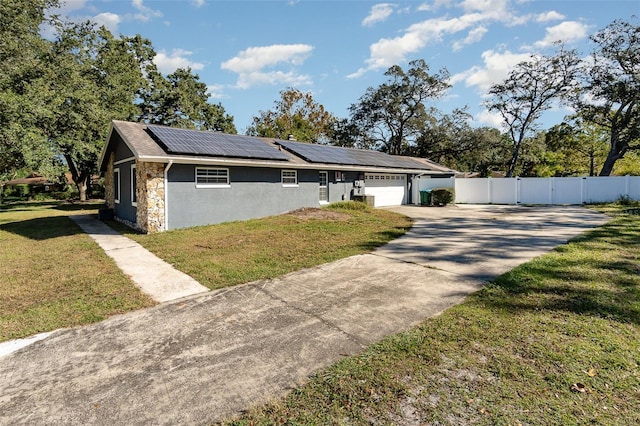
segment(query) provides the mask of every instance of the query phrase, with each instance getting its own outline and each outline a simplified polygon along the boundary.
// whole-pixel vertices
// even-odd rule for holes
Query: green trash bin
[[[423,190],[425,191],[420,191],[420,204],[423,205],[431,205],[432,197],[432,190]]]

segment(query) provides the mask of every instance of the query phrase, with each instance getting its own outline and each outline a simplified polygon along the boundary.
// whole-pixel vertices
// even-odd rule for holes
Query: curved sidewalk
[[[406,235],[369,254],[355,256],[274,279],[196,295],[116,317],[89,326],[64,330],[0,359],[0,424],[142,425],[211,424],[276,397],[305,382],[310,375],[348,355],[356,354],[388,335],[405,330],[459,302],[494,277],[608,220],[606,216],[580,208],[432,208],[406,207],[393,209],[415,217],[415,225]]]

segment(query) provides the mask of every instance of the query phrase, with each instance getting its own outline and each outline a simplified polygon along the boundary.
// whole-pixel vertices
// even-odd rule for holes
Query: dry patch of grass
[[[640,425],[640,216],[624,213],[628,206],[606,206],[615,217],[611,222],[545,255],[506,273],[459,305],[407,332],[393,336],[371,347],[359,356],[349,357],[312,377],[306,385],[292,391],[287,397],[253,409],[244,416],[223,423],[237,425],[308,424],[554,425],[604,424],[609,425]]]
[[[367,252],[405,233],[411,227],[411,220],[393,212],[368,208],[364,203],[338,203],[338,204],[319,209],[301,209],[288,214],[253,220],[190,228],[149,235],[136,234],[122,227],[117,228],[163,259],[211,289],[216,289],[253,281],[272,278],[294,271],[322,264],[353,255]]]
[[[0,275],[2,282],[0,289],[0,341],[23,337],[41,332],[99,321],[109,316],[153,305],[152,301],[140,292],[101,249],[67,217],[73,214],[95,214],[102,204],[90,203],[35,202],[6,205],[0,209]]]

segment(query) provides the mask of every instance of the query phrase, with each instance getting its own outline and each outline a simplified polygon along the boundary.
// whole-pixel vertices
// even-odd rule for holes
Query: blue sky
[[[209,87],[212,102],[221,104],[233,117],[240,134],[262,110],[273,109],[281,91],[289,87],[312,93],[315,100],[339,118],[348,118],[348,107],[359,100],[368,87],[376,87],[386,80],[384,73],[390,66],[398,64],[406,70],[409,60],[424,59],[434,73],[444,67],[450,72],[452,88],[432,104],[445,113],[467,105],[474,118],[472,125],[498,125],[497,117],[489,114],[482,106],[484,95],[491,84],[502,81],[515,64],[527,59],[531,53],[550,53],[554,41],[560,40],[586,54],[589,50],[588,36],[617,19],[630,19],[632,15],[640,15],[640,2],[636,0],[439,0],[380,2],[360,0],[344,1],[297,0],[293,1],[149,0],[68,0],[59,12],[74,20],[90,19],[106,26],[116,35],[140,35],[151,40],[158,54],[155,61],[161,71],[167,74],[179,67],[191,67]],[[559,109],[545,116],[544,128],[558,123],[567,111]]]

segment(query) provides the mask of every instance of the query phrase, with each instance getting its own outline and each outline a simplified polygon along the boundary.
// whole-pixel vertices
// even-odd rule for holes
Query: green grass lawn
[[[612,205],[594,207],[615,216],[610,223],[503,275],[455,307],[409,331],[383,340],[358,356],[350,357],[312,377],[307,384],[266,406],[254,407],[244,417],[226,422],[230,424],[396,424],[565,425],[582,424],[627,425],[640,423],[640,216],[638,206]],[[0,208],[0,340],[96,321],[113,314],[151,305],[89,237],[83,234],[66,216],[79,213],[95,214],[99,205],[44,203],[24,203]],[[369,250],[404,233],[411,223],[407,218],[382,210],[350,209],[350,204],[322,209],[320,215],[301,213],[149,235],[128,235],[213,289],[273,276]]]
[[[67,217],[72,214],[96,214],[102,204],[77,204],[54,202],[16,203],[0,207],[0,320],[0,341],[27,336],[41,332],[99,321],[111,315],[150,306],[155,304],[139,291],[104,252]],[[306,267],[314,266],[354,254],[363,253],[403,234],[412,224],[406,217],[386,211],[369,209],[363,204],[346,203],[319,210],[315,209],[262,219],[172,231],[153,235],[140,235],[117,223],[111,224],[211,289],[220,288],[260,279],[271,278]]]
[[[312,377],[307,384],[268,405],[253,408],[241,418],[230,420],[224,424],[251,425],[274,424],[309,424],[556,425],[640,425],[640,217],[627,206],[597,206],[615,217],[611,222],[503,275],[459,305],[407,332],[387,338],[358,356],[349,357]]]
[[[0,341],[23,337],[42,332],[99,321],[111,315],[153,305],[152,301],[140,292],[101,249],[68,218],[71,214],[95,214],[102,203],[66,203],[52,201],[8,204],[0,208]]]
[[[333,204],[321,209],[306,209],[297,212],[260,219],[225,223],[213,226],[197,227],[147,235],[136,234],[126,227],[110,224],[155,254],[211,289],[217,289],[257,280],[273,278],[287,273],[369,251],[405,233],[411,227],[411,219],[389,211],[369,208],[363,203],[346,202]]]

